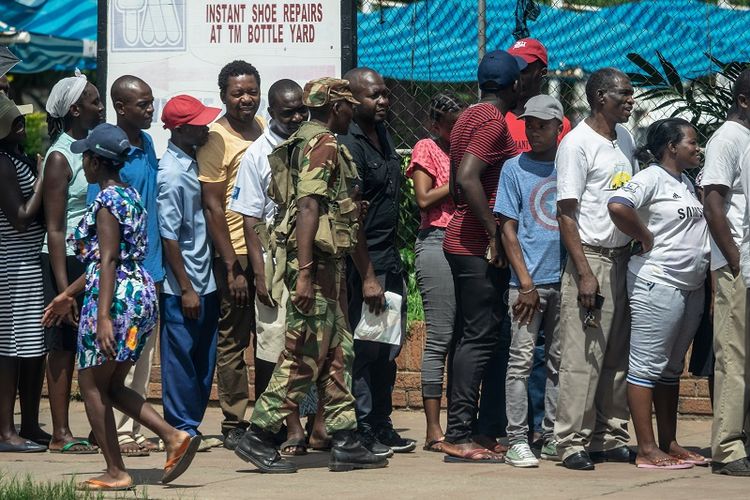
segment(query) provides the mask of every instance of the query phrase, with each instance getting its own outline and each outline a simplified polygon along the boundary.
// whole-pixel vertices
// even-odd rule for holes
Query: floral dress
[[[78,368],[82,369],[103,364],[108,359],[100,350],[96,338],[98,307],[100,267],[101,263],[96,225],[96,214],[101,209],[107,209],[119,223],[120,231],[119,261],[115,271],[115,286],[110,313],[112,320],[116,351],[116,362],[137,361],[148,337],[156,326],[157,312],[157,297],[154,282],[142,265],[146,252],[147,241],[146,230],[146,212],[136,191],[132,187],[108,186],[99,193],[72,234],[68,238],[68,244],[73,247],[76,255],[86,266],[86,280],[84,300],[80,314],[78,337]]]

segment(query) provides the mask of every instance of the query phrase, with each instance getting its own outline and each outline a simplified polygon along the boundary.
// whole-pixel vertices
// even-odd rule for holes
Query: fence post
[[[357,66],[357,0],[341,0],[341,71],[342,75]]]

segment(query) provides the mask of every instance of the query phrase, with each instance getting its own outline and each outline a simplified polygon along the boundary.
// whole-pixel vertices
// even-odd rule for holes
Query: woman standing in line
[[[40,429],[38,420],[45,361],[44,331],[41,323],[43,300],[42,274],[39,253],[45,233],[41,220],[41,191],[39,187],[38,168],[23,151],[22,144],[26,137],[24,113],[5,95],[0,94],[0,319],[0,378],[3,382],[0,386],[0,452],[37,452],[46,450],[51,436]],[[20,399],[22,421],[20,434],[16,432],[13,418],[17,386]]]
[[[443,93],[435,96],[431,101],[429,111],[434,137],[418,141],[414,146],[410,164],[406,172],[413,180],[417,203],[420,209],[421,221],[415,247],[416,257],[416,275],[424,306],[426,329],[426,340],[422,364],[422,394],[427,425],[424,449],[428,451],[443,452],[442,443],[444,436],[440,423],[440,407],[443,391],[443,378],[454,327],[456,306],[451,271],[442,248],[445,229],[455,208],[449,193],[450,150],[450,135],[453,125],[465,106],[452,94]]]
[[[85,138],[94,127],[103,120],[103,105],[96,87],[87,81],[85,76],[76,71],[76,76],[64,78],[56,83],[52,89],[46,104],[48,115],[48,131],[52,144],[44,160],[44,179],[42,183],[45,221],[48,230],[41,253],[45,304],[51,300],[85,272],[85,268],[75,257],[71,249],[66,249],[65,238],[74,228],[85,212],[88,186],[82,167],[82,155],[73,153],[70,149],[71,144],[76,140]],[[91,454],[99,451],[86,440],[75,438],[70,430],[68,412],[76,349],[77,329],[75,325],[63,324],[45,330],[45,339],[48,352],[47,381],[53,430],[49,451],[70,454]]]
[[[637,151],[637,158],[650,166],[638,173],[610,199],[608,206],[611,218],[617,227],[635,240],[634,251],[629,263],[627,280],[632,322],[628,377],[628,399],[638,443],[636,467],[655,469],[680,469],[709,464],[705,458],[680,446],[676,439],[677,411],[679,392],[679,378],[683,370],[685,356],[694,336],[703,312],[704,284],[709,258],[708,228],[703,214],[703,207],[684,171],[699,166],[700,152],[696,131],[690,123],[680,117],[656,121],[647,129],[646,144]],[[655,409],[659,439],[657,446],[652,427],[652,403]]]

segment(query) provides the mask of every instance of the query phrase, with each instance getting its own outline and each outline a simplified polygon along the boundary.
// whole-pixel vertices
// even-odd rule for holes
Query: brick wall
[[[412,327],[406,343],[397,361],[399,371],[393,395],[394,406],[399,408],[422,409],[420,377],[422,350],[424,346],[425,330],[423,323],[415,323]],[[680,392],[679,413],[693,415],[711,415],[711,407],[707,380],[703,378],[695,378],[685,375],[681,381]],[[149,397],[158,399],[160,395],[161,372],[157,353],[154,363],[149,390]],[[254,394],[252,383],[254,379],[252,365],[253,359],[251,347],[247,353],[249,367],[250,395]],[[211,395],[211,400],[217,400],[217,393],[215,383]],[[445,397],[442,404],[445,405]]]

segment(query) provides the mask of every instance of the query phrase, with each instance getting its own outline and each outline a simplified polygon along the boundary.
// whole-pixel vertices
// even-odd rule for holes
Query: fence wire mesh
[[[697,125],[703,145],[724,118],[731,100],[730,87],[750,56],[750,0],[649,0],[639,1],[603,0],[357,0],[357,65],[370,67],[382,73],[391,91],[390,129],[407,165],[411,148],[418,140],[429,136],[428,101],[438,92],[451,91],[470,104],[478,100],[476,69],[481,53],[508,48],[519,38],[532,37],[541,41],[548,50],[549,62],[543,92],[559,98],[573,127],[588,114],[584,89],[587,76],[600,67],[614,66],[629,74],[636,89],[636,106],[627,126],[639,142],[650,122],[678,114]],[[419,218],[410,181],[404,181],[399,242],[408,270],[413,263],[413,249]],[[411,319],[421,319],[420,306],[411,311]],[[419,302],[415,283],[411,282],[414,301]]]

